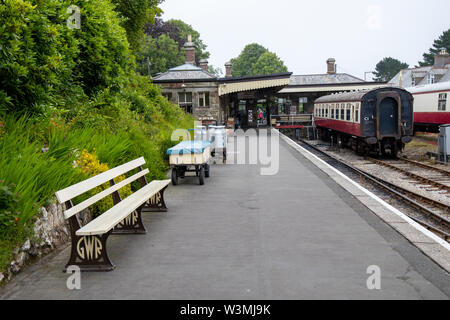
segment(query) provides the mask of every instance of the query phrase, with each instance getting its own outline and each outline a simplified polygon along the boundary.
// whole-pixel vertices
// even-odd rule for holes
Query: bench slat
[[[97,218],[76,232],[76,236],[86,236],[99,235],[107,233],[153,196],[170,184],[170,180],[165,180],[161,181],[154,181],[131,195]]]
[[[65,211],[64,215],[66,219],[67,219],[89,207],[98,201],[113,193],[117,191],[136,180],[149,173],[149,169],[146,169],[134,175],[99,193],[79,204]]]
[[[141,166],[145,164],[145,159],[142,157],[128,163],[115,168],[96,176],[69,187],[60,191],[56,192],[56,196],[59,202],[62,204],[84,193],[113,179]]]

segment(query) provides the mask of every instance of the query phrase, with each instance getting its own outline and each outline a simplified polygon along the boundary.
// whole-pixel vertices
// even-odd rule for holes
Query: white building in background
[[[388,84],[394,86],[405,88],[432,84],[446,82],[450,81],[450,55],[444,48],[440,53],[435,56],[434,66],[430,66],[404,69],[399,72]]]

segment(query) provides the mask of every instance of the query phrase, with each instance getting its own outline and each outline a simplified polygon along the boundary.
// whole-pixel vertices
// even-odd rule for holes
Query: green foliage
[[[200,38],[200,34],[189,25],[180,20],[170,20],[166,22],[157,18],[154,24],[146,24],[146,37],[142,40],[137,58],[138,66],[137,71],[143,75],[148,75],[148,59],[150,59],[151,67],[151,74],[155,75],[159,73],[165,72],[169,69],[185,63],[185,50],[184,46],[188,39],[189,34],[192,36],[192,40],[196,47],[196,61],[198,65],[200,60],[209,58],[210,54],[206,49],[207,47]]]
[[[217,68],[212,65],[208,65],[208,72],[213,75],[217,77],[218,77],[218,78],[223,76],[223,72],[221,68],[217,67]]]
[[[251,74],[256,75],[274,74],[277,73],[287,72],[288,70],[281,59],[274,53],[268,51],[261,55],[251,69]]]
[[[242,76],[263,75],[276,73],[287,72],[288,70],[284,63],[276,54],[269,51],[259,44],[254,43],[246,46],[238,57],[231,60],[233,64],[232,73],[234,77]]]
[[[375,70],[377,71],[373,73],[376,77],[375,81],[389,81],[393,78],[403,69],[405,69],[409,67],[409,65],[398,60],[390,57],[386,57],[377,64]]]
[[[156,39],[146,35],[142,45],[142,49],[137,56],[138,66],[137,71],[143,75],[148,75],[148,57],[150,60],[151,65],[150,70],[152,75],[157,75],[155,74],[165,72],[171,68],[183,64],[185,61],[184,51],[180,50],[178,44],[166,34],[162,34]]]
[[[0,105],[0,109],[11,111],[42,112],[44,105],[57,103],[56,94],[69,94],[77,90],[71,88],[72,70],[75,66],[74,59],[79,53],[77,40],[73,36],[73,32],[64,25],[66,17],[65,10],[69,5],[68,1],[53,0],[39,1],[37,5],[33,5],[34,1],[16,0],[5,0],[0,5]]]
[[[85,93],[89,96],[107,87],[113,87],[118,90],[127,83],[135,67],[133,57],[130,52],[125,30],[120,25],[121,20],[109,0],[50,0],[36,1],[14,0],[6,0],[0,6],[0,15],[2,22],[0,26],[0,104],[3,110],[16,112],[41,113],[50,106],[61,107],[68,104],[73,105],[85,98]],[[72,30],[67,27],[67,8],[74,4],[81,8],[82,21],[80,30]]]
[[[186,23],[181,20],[172,19],[167,21],[167,24],[174,26],[179,32],[179,37],[183,40],[179,43],[182,47],[186,43],[189,35],[192,35],[192,40],[195,45],[196,49],[196,57],[197,63],[203,59],[207,59],[210,57],[210,53],[206,50],[207,46],[200,37],[200,33],[197,31],[190,25]]]
[[[79,42],[79,47],[80,53],[75,60],[76,64],[76,68],[74,71],[74,78],[81,83],[85,92],[90,96],[98,91],[108,87],[118,90],[123,86],[127,84],[129,78],[132,74],[135,67],[134,58],[131,53],[125,31],[120,25],[121,20],[118,14],[114,11],[114,7],[109,0],[79,0],[72,3],[81,7],[82,21],[80,30],[75,30],[74,35]]]
[[[122,24],[126,31],[129,43],[136,53],[140,47],[140,40],[143,38],[144,34],[143,30],[146,23],[154,23],[155,17],[161,15],[162,10],[157,6],[165,0],[135,0],[131,1],[127,0],[111,0],[116,6],[116,10],[125,18]]]
[[[434,64],[434,59],[435,55],[439,53],[442,49],[446,49],[446,51],[450,53],[450,29],[447,30],[443,32],[443,33],[438,39],[434,40],[433,46],[429,49],[429,53],[424,53],[423,55],[424,61],[419,62],[420,67],[421,66],[430,66]]]
[[[263,54],[269,50],[258,44],[254,43],[246,46],[241,53],[237,58],[230,60],[233,64],[233,68],[232,73],[234,77],[245,76],[253,75],[251,71],[253,66]]]
[[[0,271],[11,258],[13,249],[31,235],[33,222],[39,208],[55,201],[55,192],[81,181],[96,173],[77,170],[75,164],[84,149],[96,155],[100,163],[112,168],[142,156],[146,159],[150,172],[147,180],[164,178],[168,167],[164,151],[175,143],[170,140],[173,130],[180,128],[193,128],[193,118],[171,103],[161,95],[160,88],[152,84],[148,78],[136,75],[134,57],[129,47],[126,31],[121,25],[126,20],[119,16],[110,0],[5,0],[0,3]],[[66,11],[71,4],[81,8],[81,29],[69,29],[66,23],[70,14]],[[150,0],[146,3],[157,3]]]
[[[2,185],[3,181],[0,180],[0,227],[0,232],[4,231],[14,225],[18,220],[18,213],[16,210],[15,204],[19,201],[18,195],[13,193],[15,186],[12,184],[8,186]]]

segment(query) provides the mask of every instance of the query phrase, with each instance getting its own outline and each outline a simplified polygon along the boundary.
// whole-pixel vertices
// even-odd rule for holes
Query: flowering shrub
[[[77,169],[82,171],[86,176],[92,177],[100,174],[109,170],[108,165],[104,163],[100,163],[96,154],[94,153],[90,153],[86,150],[83,150],[78,160],[76,161],[77,165]],[[106,197],[94,204],[91,210],[93,217],[97,217],[108,210],[114,206],[113,200],[111,195]],[[108,182],[89,191],[89,197],[91,197],[98,193],[102,192],[110,187]],[[118,191],[122,199],[127,197],[132,194],[131,186],[129,184]],[[123,181],[126,177],[124,176],[120,176],[114,179],[116,183]]]

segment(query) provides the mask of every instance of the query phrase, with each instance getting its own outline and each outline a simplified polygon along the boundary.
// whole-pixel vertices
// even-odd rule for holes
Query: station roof
[[[218,79],[219,83],[219,97],[227,94],[248,91],[264,89],[272,88],[276,91],[280,90],[289,84],[292,73],[278,73],[274,74],[264,75],[237,77],[222,78]]]
[[[168,70],[168,71],[155,77],[153,81],[157,83],[187,81],[191,82],[206,81],[216,81],[217,79],[216,77],[203,70],[202,68],[195,66],[191,64],[183,64],[185,65],[178,66]]]
[[[367,82],[354,76],[344,73],[338,73],[334,74],[321,74],[299,75],[292,75],[290,81],[289,85],[280,91],[278,93],[283,94],[308,93],[313,92],[335,92],[353,90],[359,90],[370,89],[385,85],[385,82]]]
[[[291,76],[291,80],[289,86],[315,85],[330,84],[348,83],[359,82],[364,82],[364,80],[358,78],[348,74],[344,73],[339,73],[335,74],[321,74],[299,75],[295,75]]]

